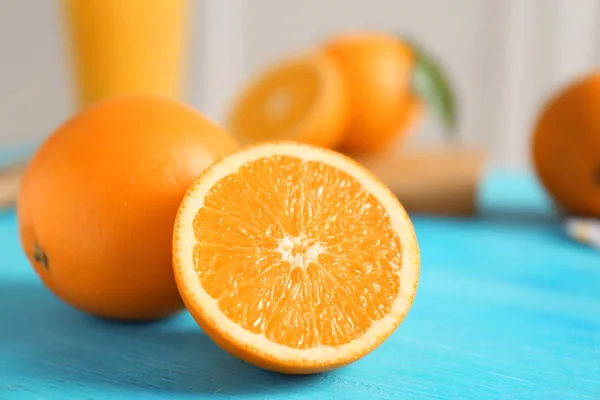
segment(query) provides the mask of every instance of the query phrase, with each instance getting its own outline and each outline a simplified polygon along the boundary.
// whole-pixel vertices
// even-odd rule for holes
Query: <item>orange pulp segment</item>
[[[229,130],[245,143],[254,143],[272,140],[292,140],[327,147],[333,147],[341,141],[348,117],[348,106],[345,89],[340,72],[331,58],[320,52],[311,52],[281,61],[263,71],[242,90],[232,108],[228,120]]]
[[[405,317],[415,296],[419,272],[419,252],[412,224],[398,200],[373,176],[349,158],[329,150],[293,143],[277,143],[251,147],[215,163],[193,184],[183,201],[177,218],[174,239],[174,267],[179,289],[188,308],[199,324],[218,344],[233,354],[258,366],[282,372],[303,373],[323,371],[345,365],[367,354],[387,338]]]

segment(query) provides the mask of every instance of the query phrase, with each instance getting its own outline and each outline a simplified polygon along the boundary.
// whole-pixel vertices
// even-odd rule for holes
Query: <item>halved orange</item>
[[[391,192],[367,170],[349,158],[331,150],[295,143],[268,143],[247,148],[215,163],[199,177],[186,194],[179,210],[174,229],[174,271],[179,290],[188,309],[202,329],[221,347],[235,356],[260,367],[284,373],[314,373],[346,365],[366,355],[383,342],[405,318],[415,297],[419,274],[419,250],[413,226],[405,210]]]
[[[239,94],[231,109],[227,124],[229,130],[243,143],[256,143],[273,140],[290,140],[327,147],[334,147],[340,142],[348,120],[349,105],[346,94],[346,90],[341,74],[332,58],[320,51],[310,51],[281,61],[261,71]]]

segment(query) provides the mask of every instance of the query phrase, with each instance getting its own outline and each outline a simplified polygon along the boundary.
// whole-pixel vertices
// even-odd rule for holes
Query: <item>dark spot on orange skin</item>
[[[36,244],[34,248],[33,257],[34,261],[38,264],[42,265],[44,269],[49,270],[49,262],[47,256],[44,252],[39,245]]]

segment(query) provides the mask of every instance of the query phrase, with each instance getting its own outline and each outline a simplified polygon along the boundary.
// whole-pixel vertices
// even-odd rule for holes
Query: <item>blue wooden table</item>
[[[528,176],[496,173],[489,175],[481,191],[482,216],[476,219],[413,217],[422,251],[422,275],[416,301],[407,319],[388,341],[366,358],[341,370],[314,376],[284,376],[259,370],[224,353],[203,334],[187,313],[156,323],[139,325],[105,322],[82,314],[58,302],[38,281],[18,247],[14,212],[0,213],[0,399],[192,399],[203,398],[304,399],[600,399],[600,252],[569,240],[534,180]]]

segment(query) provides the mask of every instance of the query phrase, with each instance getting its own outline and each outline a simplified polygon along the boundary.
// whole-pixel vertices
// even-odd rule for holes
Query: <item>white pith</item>
[[[318,256],[326,250],[320,242],[309,242],[309,239],[304,237],[296,237],[285,235],[279,242],[277,250],[282,255],[282,261],[287,261],[292,268],[300,268],[305,270],[311,262],[317,261]]]
[[[391,333],[407,313],[414,298],[419,275],[419,251],[411,221],[405,211],[391,192],[368,172],[349,159],[336,153],[318,148],[295,144],[278,143],[257,146],[229,157],[213,165],[190,189],[184,200],[178,216],[179,225],[175,228],[175,256],[178,260],[177,271],[180,288],[188,294],[187,301],[192,303],[196,310],[200,311],[207,323],[223,334],[224,338],[251,352],[257,357],[269,360],[277,360],[281,363],[293,365],[319,365],[341,360],[349,360],[365,354],[376,346]],[[276,155],[291,156],[300,158],[306,161],[318,161],[335,167],[349,174],[361,183],[365,190],[373,194],[385,208],[391,220],[392,226],[400,240],[402,251],[402,267],[399,272],[401,286],[399,295],[393,303],[390,314],[380,320],[374,322],[364,335],[346,344],[336,347],[321,345],[308,349],[297,349],[276,343],[268,339],[263,335],[249,332],[225,316],[218,307],[217,301],[208,295],[202,287],[194,267],[193,252],[196,241],[192,222],[198,211],[204,204],[204,197],[216,182],[236,171],[245,164],[259,159]],[[292,254],[292,247],[302,242],[302,238],[287,237],[280,241],[278,249],[291,264],[301,268],[308,266],[309,260],[316,257],[324,250],[319,243],[310,243],[303,254]]]
[[[264,106],[265,115],[269,117],[272,120],[276,120],[283,119],[289,112],[292,106],[293,100],[292,95],[287,88],[277,88],[270,94],[265,103]]]

